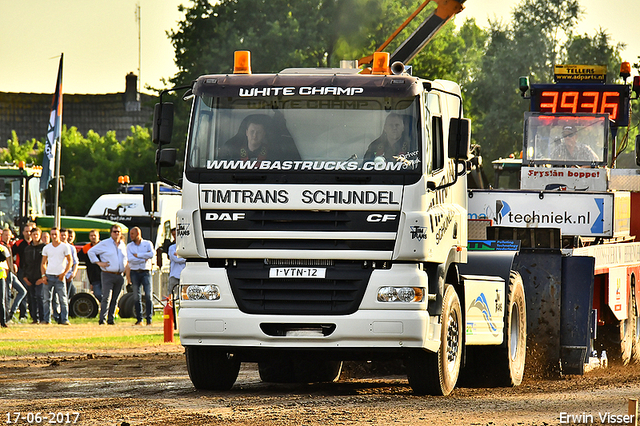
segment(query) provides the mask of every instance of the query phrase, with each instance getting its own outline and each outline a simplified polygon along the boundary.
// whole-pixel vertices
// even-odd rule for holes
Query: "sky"
[[[179,4],[192,5],[189,0],[0,0],[0,16],[4,17],[0,30],[0,92],[54,93],[60,53],[64,53],[63,78],[63,93],[98,94],[124,92],[125,76],[130,72],[138,74],[139,58],[141,91],[149,93],[144,87],[165,88],[162,80],[172,77],[177,71],[174,61],[174,51],[166,33],[177,28],[177,24],[185,15],[177,10]],[[640,29],[637,25],[637,10],[640,0],[579,0],[585,14],[577,29],[577,33],[593,35],[600,28],[606,29],[614,41],[627,43],[622,59],[632,63],[637,62],[640,55]],[[466,18],[473,16],[480,27],[488,28],[488,20],[510,23],[512,10],[521,0],[466,0],[464,10],[458,15],[457,26]],[[140,50],[135,7],[140,4]]]

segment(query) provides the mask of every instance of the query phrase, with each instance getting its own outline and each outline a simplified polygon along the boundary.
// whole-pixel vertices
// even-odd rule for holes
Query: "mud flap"
[[[524,286],[527,309],[527,369],[539,374],[558,374],[560,351],[562,261],[562,253],[520,251],[514,261],[514,270],[520,273]]]
[[[584,374],[584,365],[588,360],[591,349],[590,344],[592,324],[593,319],[591,313],[593,302],[595,258],[591,257],[576,256],[562,258],[561,322],[561,332],[560,341],[561,349],[560,356],[563,374]]]

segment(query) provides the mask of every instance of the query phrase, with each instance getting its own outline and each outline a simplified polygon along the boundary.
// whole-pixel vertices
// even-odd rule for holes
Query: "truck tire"
[[[136,318],[135,305],[135,297],[133,293],[126,293],[132,295],[127,298],[123,304],[125,314],[127,315],[126,318]],[[142,295],[141,300],[142,298],[142,312],[141,314],[144,319],[146,315],[146,295]],[[152,312],[151,317],[153,317],[153,312]],[[152,309],[153,311],[153,303],[152,305]],[[122,314],[121,317],[125,317]]]
[[[219,350],[204,347],[186,346],[185,351],[188,374],[195,388],[199,390],[230,390],[237,378],[240,367],[240,361],[232,354]]]
[[[263,382],[278,383],[313,383],[334,382],[338,380],[340,376],[342,368],[342,361],[323,360],[318,357],[304,357],[300,358],[286,357],[278,357],[260,361],[258,365],[260,377]]]
[[[441,326],[441,342],[437,353],[423,351],[412,353],[407,359],[407,373],[409,384],[416,395],[437,395],[444,396],[448,395],[453,391],[459,375],[462,355],[463,335],[463,323],[462,312],[459,298],[453,286],[446,284],[442,303]]]
[[[633,342],[632,355],[632,361],[636,363],[640,363],[640,315],[638,315],[638,305],[637,301],[635,297],[635,290],[632,286],[633,295],[632,299],[633,307],[633,311],[635,314],[635,330]]]
[[[600,335],[599,340],[603,346],[600,348],[606,350],[609,361],[619,361],[624,365],[628,365],[632,358],[634,347],[634,342],[636,338],[636,325],[637,319],[635,305],[636,302],[634,297],[631,297],[628,304],[628,315],[627,319],[603,326],[599,330]]]
[[[118,315],[122,318],[130,318],[134,316],[133,312],[129,311],[129,306],[128,304],[129,300],[133,298],[133,293],[129,292],[122,295],[118,301]],[[130,306],[133,307],[132,303]]]
[[[517,386],[521,384],[524,374],[526,351],[527,327],[525,293],[522,279],[519,273],[511,270],[508,292],[503,345],[496,348],[494,360],[495,374],[496,379],[499,386]]]
[[[69,303],[69,316],[74,317],[89,318],[93,318],[97,316],[99,310],[98,303],[96,299],[92,294],[86,293],[76,293],[71,299]]]
[[[298,383],[329,383],[337,381],[340,376],[342,368],[342,361],[324,360],[313,358],[309,359],[296,360],[294,365],[296,378]]]
[[[293,360],[291,357],[281,356],[271,358],[259,361],[258,364],[259,373],[261,381],[269,383],[295,383],[296,381],[295,373],[292,367],[293,365]]]
[[[620,329],[620,358],[624,365],[628,365],[632,359],[635,340],[637,332],[636,328],[637,324],[636,308],[635,303],[636,305],[635,297],[632,295],[629,300],[628,307],[628,318],[620,322],[619,331]]]

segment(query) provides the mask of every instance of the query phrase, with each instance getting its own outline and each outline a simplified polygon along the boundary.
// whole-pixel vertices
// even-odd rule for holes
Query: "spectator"
[[[49,324],[51,316],[51,307],[52,293],[57,294],[60,302],[60,318],[59,323],[62,325],[69,325],[68,316],[68,303],[66,291],[65,278],[66,275],[72,267],[72,256],[70,246],[60,240],[60,231],[56,228],[51,228],[51,238],[52,242],[43,247],[41,269],[42,274],[41,278],[44,278],[44,320],[43,324]]]
[[[5,292],[5,296],[6,322],[13,322],[13,316],[20,307],[19,319],[25,321],[27,316],[26,305],[22,304],[27,295],[27,291],[25,287],[15,275],[15,267],[12,255],[12,246],[13,234],[9,229],[5,228],[2,232],[2,236],[0,239],[0,244],[7,249],[9,256],[6,260],[7,267],[4,274],[6,287]],[[10,301],[12,289],[16,290],[16,295],[12,304]]]
[[[25,249],[21,260],[24,270],[24,281],[27,287],[27,296],[31,299],[29,303],[32,323],[36,324],[44,321],[43,290],[43,284],[44,280],[41,276],[42,251],[45,245],[41,239],[41,230],[37,227],[31,228],[31,243]]]
[[[128,265],[126,247],[123,241],[121,229],[118,225],[111,226],[111,238],[100,242],[88,250],[88,255],[91,262],[98,265],[101,269],[102,296],[99,322],[100,326],[106,322],[112,326],[114,323],[114,316],[119,294],[120,294],[124,282],[123,275]]]
[[[41,241],[41,243],[45,244],[45,245],[50,243],[51,242],[51,238],[49,232],[42,232]]]
[[[3,245],[0,245],[0,327],[7,328],[6,313],[7,315],[6,306],[6,295],[8,291],[8,287],[6,283],[6,276],[2,276],[5,272],[8,265],[6,261],[11,255],[7,248]]]
[[[10,246],[9,246],[13,256],[12,260],[14,264],[12,267],[12,271],[23,286],[23,287],[27,287],[23,279],[24,271],[20,263],[21,258],[25,249],[29,244],[31,240],[31,229],[36,226],[35,223],[29,222],[22,229],[22,238],[12,242]],[[20,319],[26,319],[27,315],[27,306],[28,298],[24,298],[20,304]],[[11,233],[11,237],[13,240],[13,236]]]
[[[100,242],[100,236],[97,230],[94,229],[89,232],[90,243],[88,243],[78,252],[79,260],[85,263],[86,267],[87,275],[90,284],[91,290],[98,301],[100,302],[102,297],[101,284],[101,270],[99,266],[91,262],[87,253],[93,247]]]
[[[174,227],[171,231],[174,239],[174,242],[169,246],[168,253],[170,260],[169,288],[170,295],[172,294],[174,287],[180,283],[180,276],[182,271],[186,265],[186,259],[179,257],[176,253],[176,249],[175,234],[176,230]]]
[[[67,289],[69,300],[78,292],[73,282],[76,276],[79,263],[78,254],[76,249],[74,245],[75,235],[75,231],[72,229],[67,229],[65,234],[61,229],[61,241],[67,243],[71,247],[72,251],[73,265],[72,269],[68,272],[65,278],[66,282]]]
[[[133,227],[130,231],[130,237],[131,241],[127,246],[127,256],[129,262],[127,276],[127,281],[132,284],[132,288],[134,296],[134,304],[137,321],[134,325],[142,325],[142,290],[144,288],[146,313],[145,313],[146,325],[151,325],[153,312],[153,298],[151,288],[151,278],[152,260],[154,256],[154,248],[151,242],[142,238],[141,231],[139,227]]]

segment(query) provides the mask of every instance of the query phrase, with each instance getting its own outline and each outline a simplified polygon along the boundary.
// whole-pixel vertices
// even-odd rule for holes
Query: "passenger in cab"
[[[403,156],[409,153],[410,147],[410,141],[406,134],[404,120],[402,116],[395,113],[391,113],[386,117],[382,135],[370,144],[364,156],[364,161],[373,161],[378,157],[382,157],[389,162],[396,157]]]

